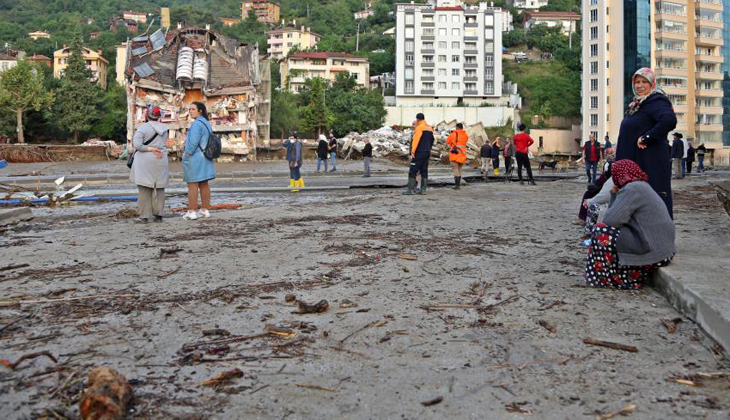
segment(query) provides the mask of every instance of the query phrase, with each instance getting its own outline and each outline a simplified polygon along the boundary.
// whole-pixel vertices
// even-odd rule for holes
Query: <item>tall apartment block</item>
[[[657,73],[657,82],[672,102],[678,119],[677,131],[694,140],[695,146],[702,143],[713,150],[718,163],[727,163],[730,152],[730,46],[730,0],[630,0],[619,2],[600,0],[583,0],[583,63],[582,92],[583,136],[587,139],[590,134],[596,134],[600,140],[607,133],[615,143],[624,113],[632,97],[631,77],[638,68],[651,67]]]
[[[270,24],[276,24],[279,22],[280,14],[280,5],[274,1],[270,0],[245,0],[242,4],[242,19],[247,19],[249,11],[253,10],[257,17],[259,22]]]
[[[442,105],[453,106],[459,103],[477,105],[502,96],[502,65],[501,61],[502,39],[502,14],[500,8],[488,7],[487,2],[469,6],[458,0],[432,0],[426,4],[395,3],[396,23],[396,106]]]

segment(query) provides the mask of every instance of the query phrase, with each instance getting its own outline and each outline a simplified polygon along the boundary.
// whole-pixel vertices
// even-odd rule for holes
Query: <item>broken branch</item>
[[[618,343],[608,342],[594,339],[590,338],[587,338],[582,341],[587,344],[604,347],[613,349],[617,350],[621,350],[635,353],[638,352],[638,348],[634,346],[626,345]]]
[[[622,409],[617,411],[605,414],[599,417],[598,420],[607,420],[619,415],[623,415],[624,416],[631,413],[635,411],[636,407],[636,405],[634,404],[630,404]]]
[[[13,370],[24,361],[36,358],[41,356],[45,356],[51,359],[54,363],[58,363],[57,359],[48,351],[42,351],[40,352],[32,353],[21,356],[19,359],[12,363],[5,359],[0,359],[0,364],[1,364]]]

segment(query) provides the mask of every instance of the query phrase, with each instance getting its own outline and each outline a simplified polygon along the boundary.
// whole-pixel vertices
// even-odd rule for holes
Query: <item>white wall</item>
[[[480,123],[487,127],[494,126],[502,126],[511,118],[514,123],[516,116],[516,110],[511,108],[503,107],[434,107],[412,106],[403,106],[401,107],[385,107],[387,113],[385,125],[389,126],[396,125],[411,125],[418,113],[423,113],[428,123],[434,125],[444,121],[449,122],[454,120],[469,125]]]

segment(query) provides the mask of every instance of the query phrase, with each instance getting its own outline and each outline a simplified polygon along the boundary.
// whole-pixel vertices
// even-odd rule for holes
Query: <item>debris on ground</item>
[[[40,351],[42,352],[37,352],[24,355],[19,358],[14,362],[10,362],[9,360],[5,359],[0,359],[0,364],[7,367],[12,370],[16,369],[23,361],[27,360],[31,360],[41,356],[46,356],[55,363],[58,363],[57,359],[48,351]]]
[[[619,415],[624,416],[628,415],[636,410],[636,405],[634,404],[630,404],[620,410],[602,415],[597,419],[600,420],[608,420],[615,417]]]
[[[117,159],[126,149],[126,145],[121,145],[111,140],[90,139],[80,145],[83,146],[101,146],[105,147],[106,151],[105,151],[108,158],[112,158]]]
[[[228,210],[235,210],[240,208],[243,204],[229,203],[219,204],[211,205],[208,209],[209,211]],[[188,211],[188,207],[177,207],[169,209],[172,213],[184,213]]]
[[[678,317],[676,318],[671,319],[667,319],[661,318],[660,320],[667,330],[668,334],[673,334],[675,333],[677,329],[677,325],[683,321],[682,318]]]
[[[160,248],[159,259],[163,258],[164,256],[177,254],[179,252],[183,250],[178,246],[176,244],[175,246],[164,248]]]
[[[139,214],[137,210],[135,209],[125,209],[118,211],[114,216],[114,218],[120,220],[125,219],[129,219],[138,218]]]
[[[314,304],[309,304],[302,301],[298,301],[298,309],[299,309],[298,313],[301,314],[322,313],[327,311],[329,307],[329,304],[327,300],[322,300]]]
[[[129,405],[134,398],[133,389],[125,377],[120,373],[112,368],[104,367],[98,367],[91,371],[88,376],[86,388],[80,401],[80,408],[81,418],[87,420],[105,419],[112,420],[122,419],[126,417]]]
[[[551,324],[547,321],[543,320],[539,320],[538,323],[539,325],[543,327],[550,332],[554,334],[555,333],[557,333],[557,328],[553,325]]]
[[[587,344],[604,347],[613,349],[617,350],[621,350],[635,353],[639,350],[634,346],[627,345],[605,341],[597,340],[591,338],[587,338],[582,341]]]
[[[421,402],[421,405],[427,407],[439,404],[440,403],[443,401],[443,397],[441,396],[439,396],[432,399],[425,401]]]
[[[213,378],[204,381],[202,385],[206,387],[218,387],[225,384],[229,383],[232,379],[244,377],[244,373],[239,369],[237,368],[232,370],[224,372],[220,374]]]

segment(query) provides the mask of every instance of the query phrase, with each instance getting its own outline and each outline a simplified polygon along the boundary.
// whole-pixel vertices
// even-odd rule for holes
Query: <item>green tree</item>
[[[77,144],[81,133],[90,131],[94,122],[99,118],[99,108],[97,104],[102,94],[100,87],[96,83],[91,81],[92,73],[86,64],[82,54],[81,34],[78,32],[70,48],[71,53],[67,60],[67,66],[61,79],[61,85],[56,94],[60,105],[59,124],[72,133],[72,141]]]
[[[91,135],[111,139],[118,141],[125,139],[126,135],[127,109],[127,98],[125,89],[115,81],[112,81],[104,95],[100,105],[102,112],[101,118],[95,123],[91,129]]]
[[[297,131],[301,128],[298,114],[297,101],[296,95],[285,90],[276,89],[272,91],[271,120],[271,135],[284,137],[291,131]]]
[[[329,128],[334,119],[333,115],[327,106],[325,100],[325,96],[327,81],[319,77],[311,79],[311,98],[309,103],[301,112],[301,125],[304,131],[314,133],[318,135],[322,133]]]
[[[25,143],[23,127],[23,114],[28,110],[32,109],[38,111],[43,108],[50,107],[53,102],[53,93],[48,91],[44,87],[44,75],[42,70],[35,65],[24,60],[20,60],[15,67],[5,71],[0,76],[0,107],[4,109],[15,113],[16,117],[16,125],[17,139],[18,143]]]

